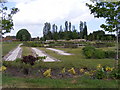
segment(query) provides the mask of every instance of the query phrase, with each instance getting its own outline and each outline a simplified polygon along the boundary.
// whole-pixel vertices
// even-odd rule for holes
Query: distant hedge
[[[83,53],[86,57],[86,58],[90,59],[94,58],[92,59],[97,59],[110,58],[115,58],[116,56],[116,52],[112,51],[105,51],[94,48],[96,47],[91,46],[87,46],[83,48]],[[119,53],[119,58],[120,56],[120,51]]]

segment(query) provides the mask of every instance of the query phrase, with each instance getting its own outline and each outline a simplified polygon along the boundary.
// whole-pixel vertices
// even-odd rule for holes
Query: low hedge
[[[105,51],[94,48],[96,47],[91,46],[87,46],[83,48],[83,53],[86,57],[86,58],[90,59],[94,58],[92,59],[97,59],[110,58],[116,58],[116,52],[112,51]],[[120,57],[120,51],[118,55],[119,55],[119,59]]]

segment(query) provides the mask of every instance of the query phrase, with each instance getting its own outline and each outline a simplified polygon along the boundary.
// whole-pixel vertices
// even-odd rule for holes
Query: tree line
[[[53,40],[64,39],[68,40],[73,39],[86,39],[87,35],[87,26],[86,22],[84,22],[80,21],[79,28],[79,33],[77,30],[74,25],[71,24],[71,22],[65,21],[64,28],[63,28],[62,24],[59,29],[58,31],[58,26],[55,24],[51,25],[51,24],[47,22],[44,24],[43,31],[43,35],[42,39],[45,40]]]

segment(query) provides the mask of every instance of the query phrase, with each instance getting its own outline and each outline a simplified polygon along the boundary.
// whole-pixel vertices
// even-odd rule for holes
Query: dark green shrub
[[[105,78],[106,74],[105,76],[105,72],[102,67],[99,71],[98,69],[96,73],[95,72],[95,76],[97,79],[101,79]]]
[[[87,58],[93,58],[95,53],[95,49],[96,51],[95,47],[91,46],[87,46],[83,48],[83,53],[86,57]]]
[[[94,58],[100,59],[105,58],[105,52],[101,50],[95,50]]]
[[[105,51],[105,57],[108,58],[115,58],[115,54],[117,54],[113,51]]]
[[[97,42],[94,44],[92,45],[95,46],[97,48],[107,47],[111,47],[115,46],[115,44],[110,42],[104,42],[106,43],[102,42]]]
[[[94,48],[96,47],[91,46],[87,46],[83,48],[83,53],[86,57],[87,58],[93,58],[100,59],[105,58],[105,54],[104,51],[96,49]]]

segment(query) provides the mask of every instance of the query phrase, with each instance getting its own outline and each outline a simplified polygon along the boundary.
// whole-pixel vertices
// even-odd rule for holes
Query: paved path
[[[6,59],[4,60],[9,61],[13,61],[17,59],[15,58],[21,58],[21,54],[22,50],[20,46],[23,44],[19,44],[17,48],[14,50],[10,52],[9,51],[9,56],[4,58]]]
[[[50,48],[46,48],[46,49],[54,51],[61,55],[73,55],[71,53],[67,53],[61,50]]]
[[[44,52],[36,48],[32,48],[33,51],[39,56],[47,56],[47,58],[42,61],[47,62],[51,62],[60,61],[55,59],[54,59],[47,55],[48,54],[42,53]]]

